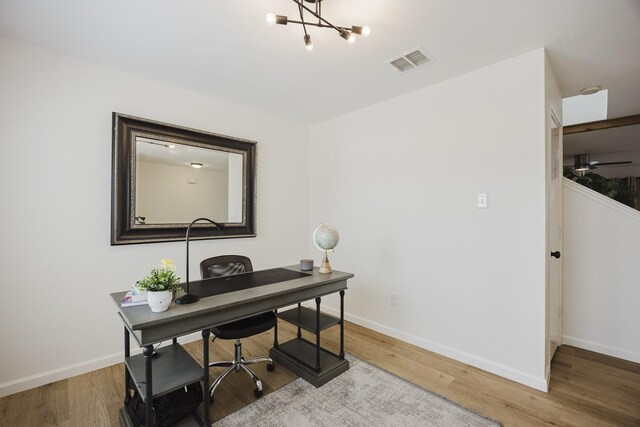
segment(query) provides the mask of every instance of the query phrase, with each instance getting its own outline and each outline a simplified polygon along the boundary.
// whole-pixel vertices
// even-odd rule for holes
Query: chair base
[[[253,380],[256,385],[256,389],[254,389],[254,395],[258,398],[262,396],[263,392],[262,382],[254,372],[245,365],[249,365],[261,362],[268,362],[267,369],[271,372],[275,367],[273,360],[269,357],[259,357],[248,359],[244,359],[242,356],[242,345],[239,339],[237,339],[235,345],[235,355],[233,361],[218,361],[209,363],[209,368],[216,367],[225,367],[227,368],[211,385],[209,389],[210,401],[213,401],[214,392],[220,384],[224,378],[228,376],[232,372],[244,372]]]

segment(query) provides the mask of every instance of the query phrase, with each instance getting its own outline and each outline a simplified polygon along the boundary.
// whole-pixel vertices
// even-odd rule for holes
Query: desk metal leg
[[[297,338],[302,338],[301,329],[300,325],[298,325],[297,328]],[[300,314],[301,310],[301,303],[298,303],[298,311]]]
[[[340,359],[344,359],[344,299],[345,291],[343,290],[341,291],[340,292],[340,351],[339,355]]]
[[[204,369],[203,376],[203,384],[204,412],[204,426],[207,427],[211,426],[210,415],[209,383],[210,382],[209,373],[209,346],[210,330],[206,329],[202,331],[203,345],[203,365]]]
[[[279,344],[278,343],[278,326],[277,309],[273,311],[276,315],[276,320],[274,328],[274,345],[273,343],[274,348],[277,348]]]
[[[315,333],[316,337],[316,358],[315,371],[320,373],[320,310],[321,298],[319,297],[315,299],[316,305],[316,329]]]
[[[131,399],[130,393],[129,391],[131,387],[131,377],[128,369],[125,365],[125,395],[124,404],[127,405]],[[130,357],[130,335],[128,330],[126,326],[124,328],[124,352],[125,358]]]
[[[143,348],[143,352],[145,359],[145,377],[146,385],[145,383],[146,413],[146,425],[150,427],[155,426],[155,421],[153,409],[153,398],[152,375],[152,363],[154,351],[153,345],[148,345]]]

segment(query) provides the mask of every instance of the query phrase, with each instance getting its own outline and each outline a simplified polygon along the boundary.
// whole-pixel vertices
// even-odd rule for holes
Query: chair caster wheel
[[[254,390],[254,396],[257,398],[259,398],[263,396],[263,392],[264,391],[257,388],[255,389]]]
[[[273,371],[275,369],[275,365],[273,363],[269,363],[267,366],[267,370],[269,371]]]

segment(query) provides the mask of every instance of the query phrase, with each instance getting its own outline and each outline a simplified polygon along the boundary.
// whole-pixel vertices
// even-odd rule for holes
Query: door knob
[[[557,258],[555,259],[559,259],[561,256],[561,255],[560,251],[552,251],[551,254],[551,256]]]

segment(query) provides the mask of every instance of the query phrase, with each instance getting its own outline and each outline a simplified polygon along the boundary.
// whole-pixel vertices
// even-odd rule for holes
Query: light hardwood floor
[[[550,393],[543,393],[472,367],[348,322],[345,327],[345,349],[358,357],[486,416],[499,420],[506,426],[640,426],[640,365],[567,346],[561,347],[553,360]],[[0,426],[119,426],[118,411],[122,404],[123,394],[123,363],[114,366],[5,397],[0,400]],[[253,384],[245,374],[229,376],[217,391],[212,417],[216,420],[254,401]],[[268,373],[263,363],[254,368],[263,381],[266,394],[294,380],[295,376],[282,367]],[[271,332],[243,341],[243,351],[247,357],[267,354],[273,340]],[[230,359],[233,354],[233,342],[217,341],[211,348],[211,360]],[[335,351],[338,346],[338,327],[324,332],[323,345]],[[281,343],[295,335],[294,327],[280,321]],[[196,359],[201,360],[201,342],[193,342],[185,346]]]

